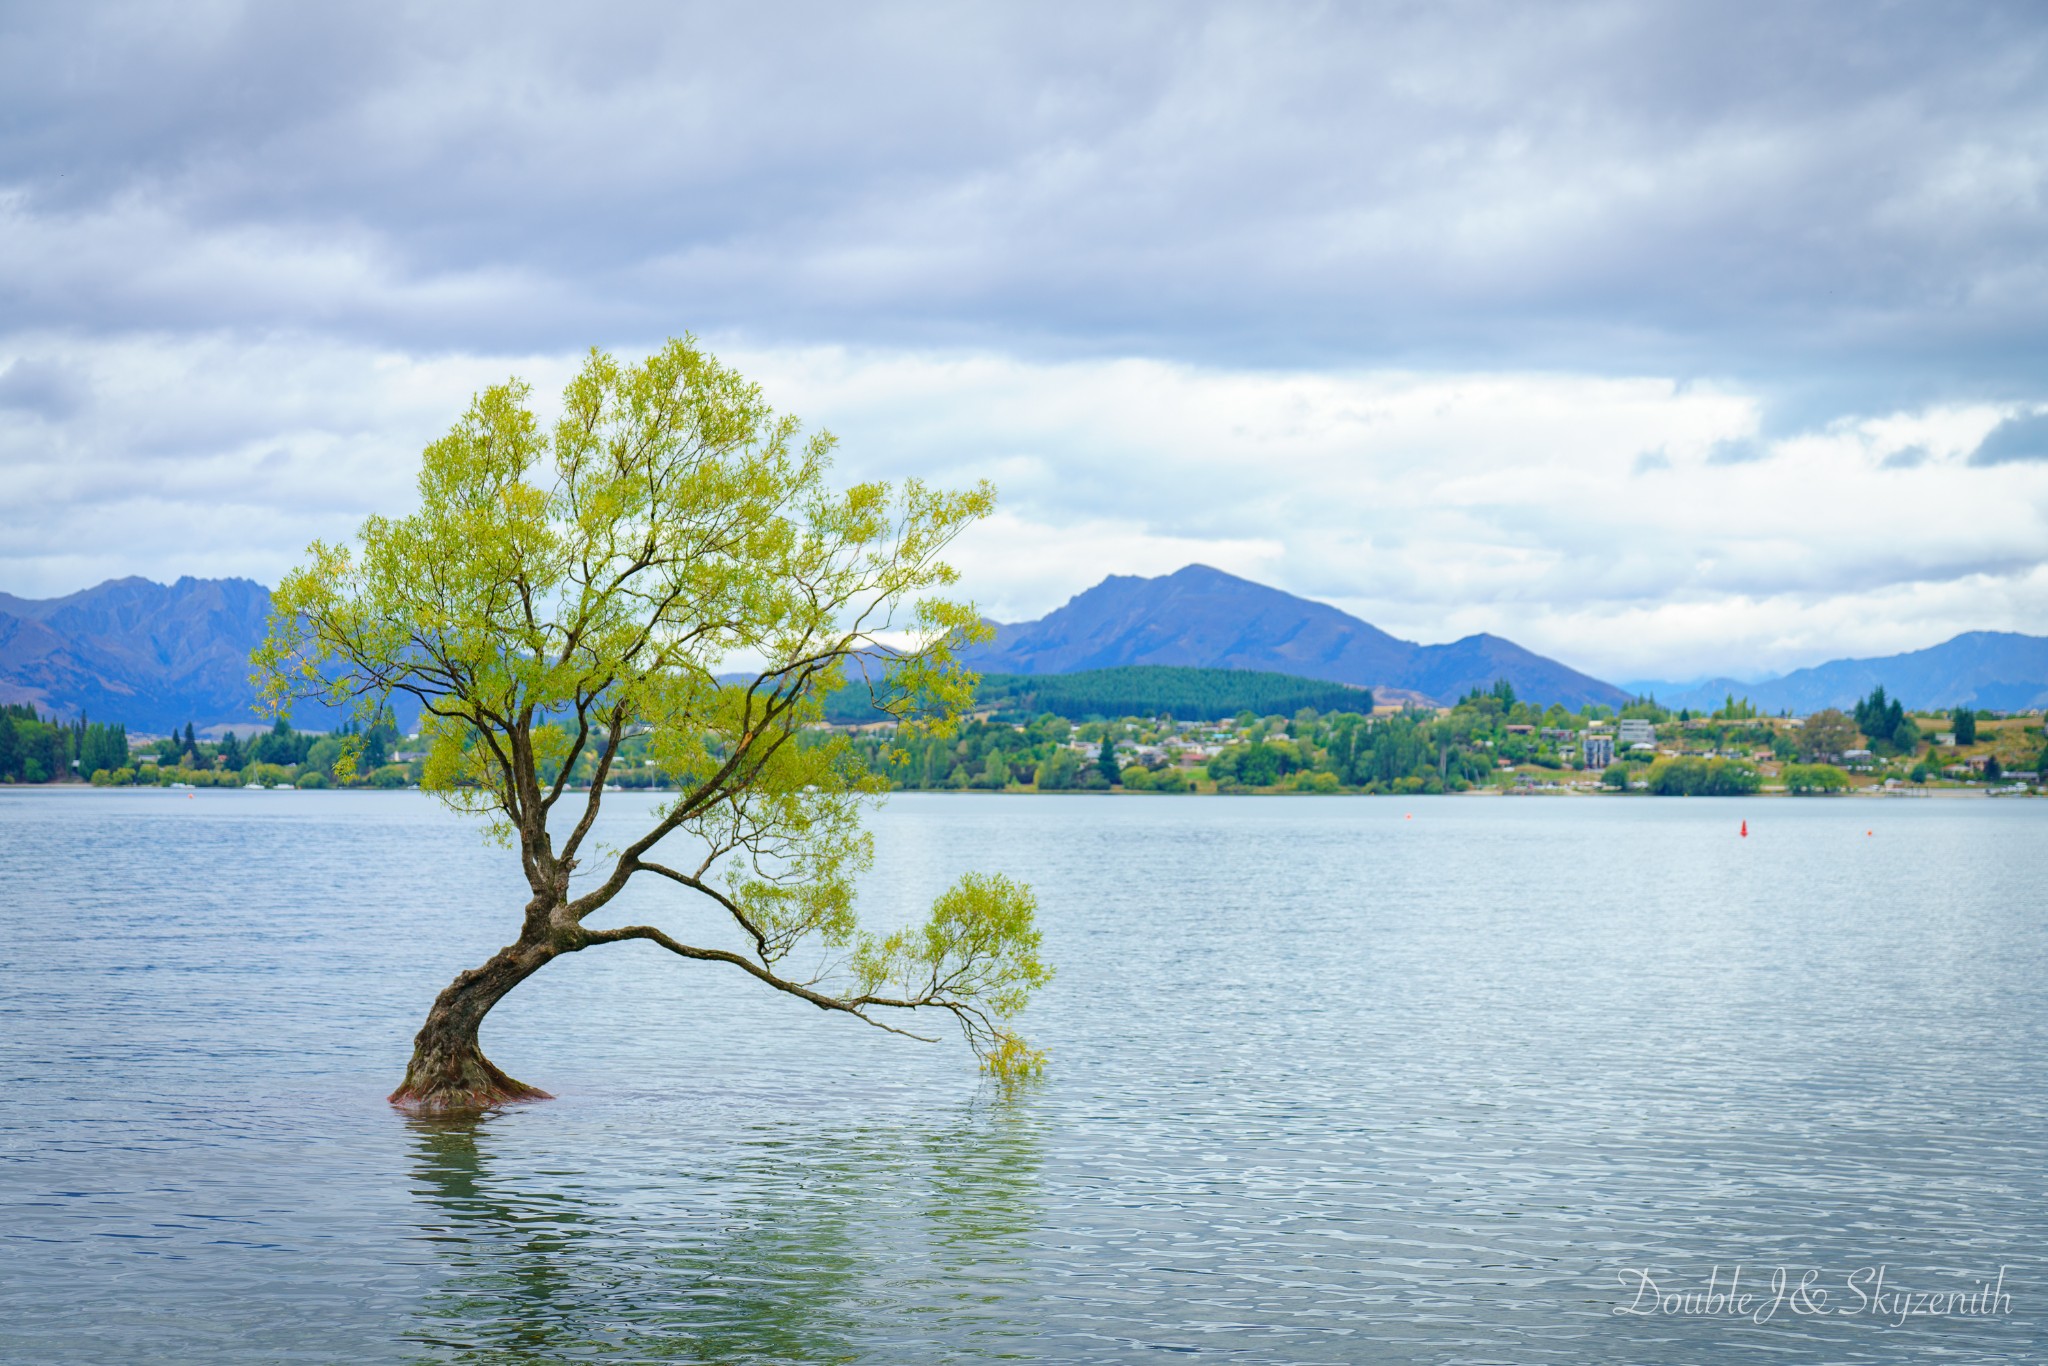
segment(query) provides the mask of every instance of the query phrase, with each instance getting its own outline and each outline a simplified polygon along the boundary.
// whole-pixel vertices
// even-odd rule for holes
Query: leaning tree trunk
[[[511,1078],[486,1058],[479,1045],[479,1028],[486,1014],[510,991],[557,954],[553,946],[524,939],[502,949],[481,967],[465,971],[440,993],[415,1039],[413,1053],[403,1082],[388,1100],[418,1113],[472,1111],[517,1101],[549,1099],[548,1093]]]

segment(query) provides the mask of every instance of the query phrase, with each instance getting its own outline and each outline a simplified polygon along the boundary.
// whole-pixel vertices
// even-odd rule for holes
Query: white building
[[[1618,721],[1618,741],[1624,745],[1646,743],[1654,746],[1655,736],[1653,723],[1647,720],[1638,718],[1631,718]]]

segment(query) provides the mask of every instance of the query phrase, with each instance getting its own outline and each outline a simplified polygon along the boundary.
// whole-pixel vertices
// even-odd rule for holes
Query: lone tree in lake
[[[956,580],[941,556],[953,538],[994,506],[989,485],[962,492],[872,483],[834,491],[824,480],[833,441],[771,411],[757,389],[685,337],[635,366],[594,351],[564,394],[561,419],[545,431],[517,380],[483,392],[449,433],[424,451],[416,513],[366,521],[354,547],[316,543],[276,592],[269,635],[254,659],[270,706],[308,697],[373,716],[398,693],[420,705],[426,787],[456,809],[487,816],[492,834],[516,850],[530,893],[513,942],[454,980],[432,1004],[393,1102],[422,1110],[458,1110],[546,1096],[495,1067],[479,1048],[480,1022],[514,987],[561,955],[634,940],[749,975],[766,987],[898,1033],[927,1013],[955,1022],[984,1064],[1002,1073],[1031,1069],[1039,1058],[1007,1024],[1046,979],[1030,889],[1000,875],[969,874],[938,898],[923,925],[878,934],[857,925],[853,884],[872,859],[861,816],[885,786],[843,741],[805,732],[830,692],[888,659],[888,686],[869,682],[878,709],[944,731],[971,698],[975,677],[958,666],[956,649],[986,633],[971,606],[934,594]],[[592,839],[621,742],[641,732],[679,792],[621,844],[601,850]],[[643,876],[675,888],[711,920],[676,936],[652,924],[592,925],[628,885]],[[587,792],[569,786],[579,760],[591,769]],[[731,660],[761,664],[733,682]]]

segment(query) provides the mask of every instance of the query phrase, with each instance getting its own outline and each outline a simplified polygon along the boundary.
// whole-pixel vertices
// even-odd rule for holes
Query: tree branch
[[[771,961],[772,956],[765,936],[745,913],[725,895],[699,878],[662,865],[636,859],[635,870],[644,870],[669,879],[699,892],[721,905],[754,940],[763,962]]]
[[[844,999],[831,996],[785,978],[737,954],[722,950],[700,948],[682,944],[655,927],[642,925],[586,933],[585,944],[613,943],[637,939],[653,942],[679,956],[694,960],[726,963],[738,967],[768,985],[804,1000],[823,1010],[849,1014],[879,1029],[929,1043],[937,1040],[880,1021],[865,1013],[864,1005],[885,1005],[914,1009],[920,1004],[941,1004],[936,1002],[886,1001],[867,998]]]

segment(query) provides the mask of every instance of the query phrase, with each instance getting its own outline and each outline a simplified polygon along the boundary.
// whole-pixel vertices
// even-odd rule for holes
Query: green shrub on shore
[[[1847,775],[1840,768],[1824,764],[1790,764],[1782,772],[1788,792],[1796,795],[1820,795],[1845,792],[1850,785]]]
[[[1653,795],[1672,796],[1728,796],[1753,794],[1761,789],[1761,774],[1754,766],[1740,760],[1675,758],[1660,760],[1652,765],[1648,777],[1649,790]]]

